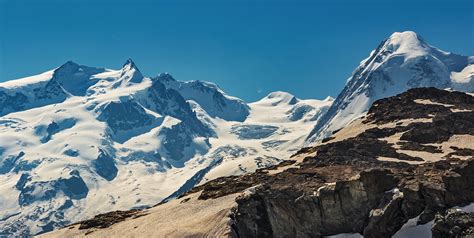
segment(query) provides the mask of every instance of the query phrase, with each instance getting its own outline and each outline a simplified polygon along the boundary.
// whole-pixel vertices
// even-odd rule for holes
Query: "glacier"
[[[129,58],[119,70],[85,66],[69,61],[57,68],[35,76],[0,83],[0,192],[7,195],[0,197],[0,230],[13,235],[31,235],[44,232],[109,211],[148,207],[181,194],[196,185],[217,177],[250,172],[279,163],[300,148],[308,131],[332,103],[332,97],[325,100],[302,100],[283,92],[273,93],[257,102],[247,103],[240,99],[228,95],[215,84],[199,81],[178,81],[166,72],[154,77],[145,77],[133,61]]]

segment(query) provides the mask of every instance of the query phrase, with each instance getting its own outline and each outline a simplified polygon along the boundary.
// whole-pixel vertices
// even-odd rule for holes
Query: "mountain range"
[[[212,180],[225,176],[246,174],[284,162],[304,146],[310,146],[330,138],[335,132],[366,115],[369,108],[376,100],[398,94],[411,88],[430,87],[468,92],[474,92],[474,57],[448,53],[431,46],[414,32],[395,33],[385,40],[357,67],[336,99],[329,97],[323,100],[303,100],[284,92],[273,92],[256,102],[250,103],[228,95],[214,83],[196,81],[178,81],[166,72],[151,78],[144,76],[131,58],[118,70],[85,66],[70,61],[57,68],[35,76],[0,83],[0,193],[9,195],[0,197],[0,230],[6,234],[27,235],[45,232],[109,211],[145,208],[181,196],[196,186],[201,186]]]
[[[357,119],[317,145],[301,149],[287,160],[279,164],[242,175],[221,177],[198,186],[170,201],[164,201],[149,209],[107,212],[40,236],[45,238],[64,237],[258,237],[305,237],[364,238],[392,237],[396,238],[415,237],[437,238],[452,237],[474,237],[474,95],[456,91],[442,90],[431,87],[410,89],[403,93],[375,101],[366,115]]]

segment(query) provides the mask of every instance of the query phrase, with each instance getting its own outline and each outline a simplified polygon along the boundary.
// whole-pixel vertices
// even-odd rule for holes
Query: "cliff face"
[[[317,237],[342,233],[359,233],[367,237],[389,237],[395,234],[409,219],[419,216],[418,224],[424,224],[434,219],[436,213],[457,205],[464,205],[474,201],[473,184],[474,161],[470,160],[459,163],[439,162],[413,167],[384,169],[380,168],[364,170],[358,174],[357,179],[345,180],[324,184],[325,176],[318,171],[306,172],[303,180],[320,180],[320,185],[318,189],[306,188],[302,189],[289,184],[279,188],[274,185],[259,186],[252,194],[239,197],[233,215],[236,233],[241,237]],[[334,166],[330,168],[323,168],[337,171],[350,170],[349,167]]]
[[[456,236],[460,237],[472,235],[474,221],[472,213],[449,210],[450,208],[466,206],[474,202],[474,97],[468,94],[440,90],[433,88],[412,89],[396,96],[376,101],[365,117],[355,121],[314,147],[303,148],[289,160],[279,165],[244,175],[218,178],[193,189],[176,200],[139,212],[140,218],[126,219],[105,229],[95,226],[84,227],[89,221],[46,235],[59,236],[83,235],[94,236],[107,235],[120,230],[122,235],[139,233],[124,228],[135,224],[137,230],[160,226],[156,234],[174,236],[178,234],[162,230],[180,230],[179,235],[205,236],[211,234],[236,237],[320,237],[346,233],[358,233],[366,237],[402,237],[410,232],[408,224],[412,221],[414,227],[427,227],[429,233],[436,237]],[[189,215],[182,217],[160,215],[164,219],[175,219],[173,225],[151,217],[166,213],[171,207]],[[199,207],[199,212],[208,210],[212,214],[211,218],[197,214],[195,207]],[[221,227],[218,233],[214,232],[216,227]],[[107,219],[103,217],[96,217],[100,221]],[[194,223],[184,222],[191,218]],[[204,226],[193,230],[194,226]]]

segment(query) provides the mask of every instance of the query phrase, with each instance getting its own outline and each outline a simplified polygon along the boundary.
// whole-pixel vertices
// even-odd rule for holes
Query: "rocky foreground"
[[[357,119],[316,146],[302,149],[290,159],[278,165],[242,176],[222,177],[196,187],[179,198],[149,209],[107,213],[44,235],[46,237],[61,237],[84,236],[92,237],[117,236],[129,236],[181,237],[185,236],[276,237],[320,237],[348,233],[372,237],[406,236],[412,230],[423,227],[429,227],[423,235],[437,237],[474,237],[474,216],[469,205],[474,202],[474,97],[468,94],[428,88],[411,89],[397,96],[375,101],[365,117]],[[409,228],[410,221],[415,221]]]

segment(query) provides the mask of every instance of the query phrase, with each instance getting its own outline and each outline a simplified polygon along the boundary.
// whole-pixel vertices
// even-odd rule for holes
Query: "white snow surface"
[[[474,92],[473,68],[474,56],[462,56],[440,50],[428,44],[417,33],[410,31],[392,33],[390,37],[381,43],[367,58],[362,61],[349,78],[345,87],[335,100],[328,112],[316,125],[307,139],[306,145],[313,144],[331,135],[333,131],[340,129],[366,112],[374,101],[401,93],[411,88],[422,87],[451,88],[459,91]]]
[[[217,138],[211,138],[210,142],[213,146],[208,154],[221,161],[219,166],[211,170],[204,178],[201,183],[223,176],[227,176],[231,174],[236,175],[254,171],[258,168],[264,168],[280,162],[286,159],[300,149],[305,139],[308,132],[330,106],[332,102],[332,98],[328,98],[324,100],[300,100],[291,95],[286,93],[280,97],[268,97],[274,94],[272,94],[256,102],[248,104],[250,108],[250,113],[244,122],[231,122],[220,119],[213,120],[217,134]],[[283,102],[285,98],[295,98],[296,103]],[[295,109],[303,107],[310,108],[304,112],[295,112]],[[292,117],[299,118],[299,120],[291,120]],[[301,113],[301,116],[296,117],[293,115]]]
[[[47,81],[51,79],[54,72],[54,70],[52,70],[36,75],[23,78],[14,80],[10,80],[5,82],[0,83],[0,87],[7,89],[13,90],[24,87],[24,86],[29,85],[41,83]]]
[[[259,101],[248,104],[239,99],[227,95],[214,84],[199,82],[199,92],[188,86],[197,84],[176,81],[182,90],[174,90],[170,82],[161,84],[153,78],[143,77],[133,61],[128,60],[121,70],[115,70],[89,67],[69,62],[56,69],[36,76],[0,83],[0,93],[4,91],[10,96],[0,99],[0,106],[9,106],[9,110],[0,115],[0,194],[0,230],[10,235],[29,235],[51,230],[104,212],[151,206],[169,197],[173,197],[199,183],[221,176],[241,174],[279,163],[301,147],[308,132],[330,106],[333,100],[301,100],[289,94],[281,92],[273,93]],[[30,95],[36,88],[48,93],[49,98],[39,105],[35,99],[38,95]],[[213,97],[221,98],[224,103],[213,104]],[[20,104],[13,104],[23,98],[22,93],[28,98]],[[243,114],[226,118],[226,113]]]

